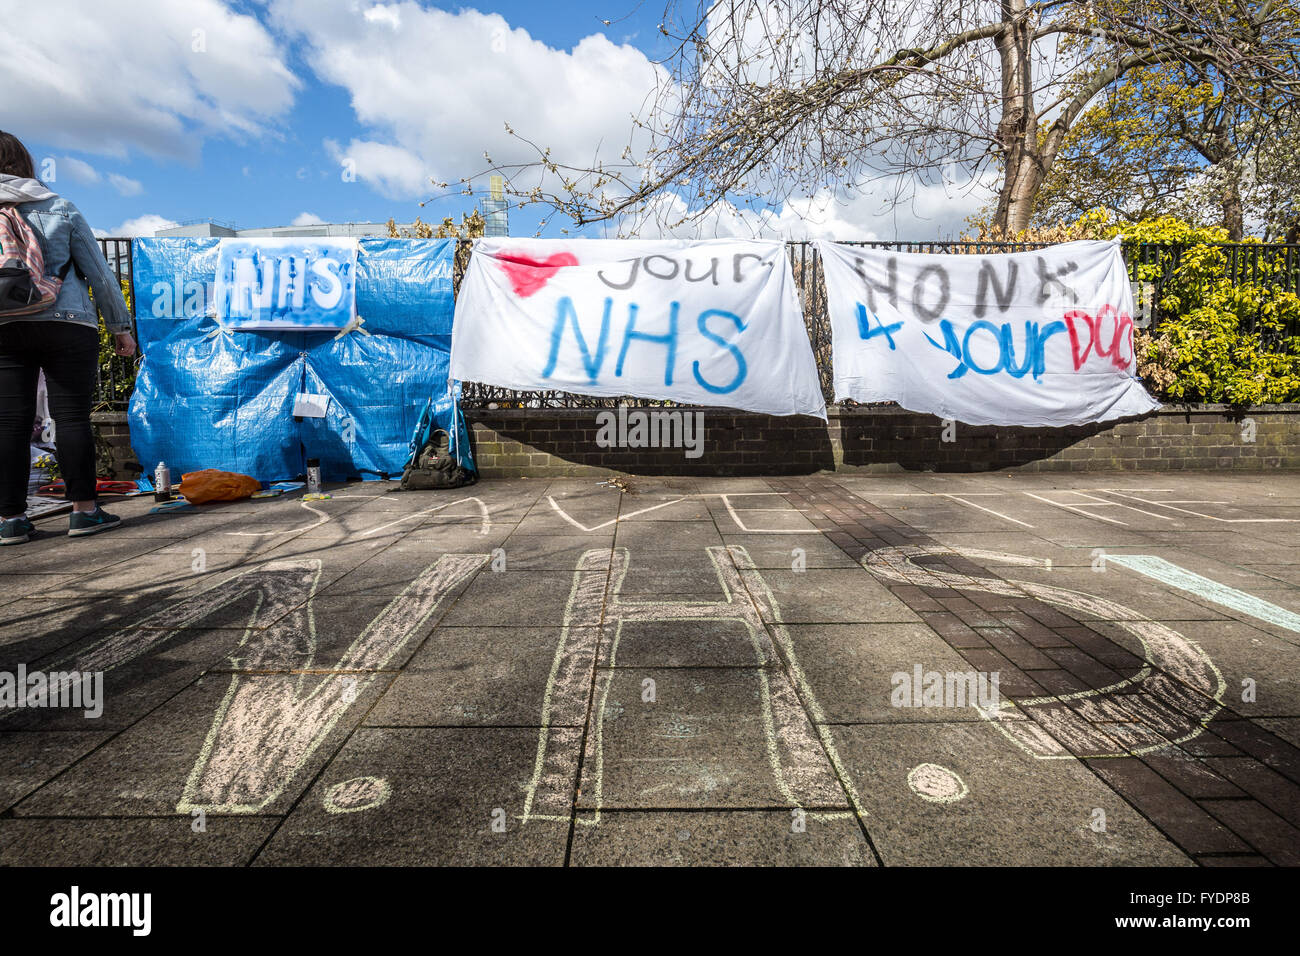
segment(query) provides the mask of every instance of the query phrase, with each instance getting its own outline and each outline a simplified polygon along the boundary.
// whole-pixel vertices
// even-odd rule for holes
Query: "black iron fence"
[[[787,243],[793,271],[816,359],[821,386],[828,402],[832,400],[831,336],[825,285],[816,244],[806,241],[794,241]],[[1225,276],[1233,283],[1246,283],[1300,294],[1300,244],[1214,243],[1223,255]],[[1136,302],[1135,326],[1150,329],[1163,320],[1160,305],[1165,288],[1172,280],[1188,247],[1171,243],[1129,243],[1123,247]],[[619,404],[644,405],[667,403],[635,398],[604,398],[557,391],[520,392],[474,383],[464,384],[464,401],[467,406],[544,407],[607,407]],[[977,255],[1029,251],[1047,247],[1047,243],[960,241],[850,241],[846,245],[906,252]],[[100,408],[124,408],[132,390],[138,360],[116,357],[105,335],[101,359],[98,398]],[[130,239],[100,238],[101,249],[131,302],[133,277]],[[459,241],[452,280],[457,293],[470,257],[471,240]],[[1300,335],[1300,326],[1287,329],[1286,335]]]
[[[126,358],[115,355],[111,338],[100,325],[100,359],[96,398],[96,404],[101,409],[119,409],[125,407],[133,389],[139,357]],[[128,238],[100,238],[99,244],[107,262],[122,289],[129,311],[133,313],[133,267],[131,251],[132,240]]]

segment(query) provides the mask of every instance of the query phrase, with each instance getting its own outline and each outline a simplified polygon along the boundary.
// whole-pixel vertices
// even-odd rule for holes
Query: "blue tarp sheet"
[[[166,460],[175,475],[208,467],[237,472],[270,482],[303,475],[307,458],[319,458],[325,480],[398,477],[409,458],[412,436],[426,409],[450,434],[464,433],[458,404],[449,400],[448,371],[452,327],[454,240],[361,239],[356,274],[357,312],[362,328],[339,336],[336,332],[264,332],[223,330],[215,318],[205,315],[215,281],[217,238],[155,238],[133,242],[134,300],[138,336],[144,357],[130,406],[132,446],[147,470]],[[303,392],[331,396],[326,418],[293,419],[294,397]]]

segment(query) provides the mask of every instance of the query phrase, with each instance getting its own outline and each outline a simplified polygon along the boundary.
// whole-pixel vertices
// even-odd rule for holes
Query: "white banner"
[[[977,425],[1069,425],[1141,414],[1160,407],[1135,377],[1132,293],[1118,240],[1073,242],[1024,253],[984,255],[928,255],[819,243],[826,279],[832,328],[835,398],[863,402],[895,401],[905,408]]]
[[[786,251],[782,242],[722,240],[687,241],[482,239],[477,242],[456,303],[451,359],[451,377],[519,390],[554,389],[601,396],[630,396],[725,406],[774,415],[805,414],[826,418],[814,356],[806,333]]]

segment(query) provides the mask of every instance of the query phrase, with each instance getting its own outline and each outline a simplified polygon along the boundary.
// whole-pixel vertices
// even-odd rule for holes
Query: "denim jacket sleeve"
[[[77,207],[69,205],[68,213],[71,226],[71,237],[70,250],[75,265],[86,278],[94,294],[94,303],[103,318],[105,326],[110,333],[128,333],[132,331],[132,322],[117,279],[110,270],[88,223]]]

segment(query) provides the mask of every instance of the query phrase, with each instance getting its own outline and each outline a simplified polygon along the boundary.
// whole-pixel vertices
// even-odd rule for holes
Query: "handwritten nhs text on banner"
[[[582,240],[571,241],[482,241],[476,247],[458,304],[452,351],[452,376],[517,389],[554,389],[609,396],[629,395],[702,403],[714,402],[774,414],[802,413],[824,416],[825,411],[787,260],[781,243]]]

